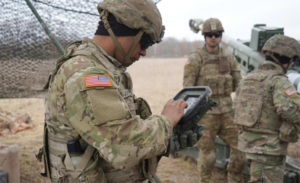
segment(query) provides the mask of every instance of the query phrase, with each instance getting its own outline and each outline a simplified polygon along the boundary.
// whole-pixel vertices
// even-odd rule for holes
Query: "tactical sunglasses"
[[[152,40],[150,36],[148,34],[144,33],[142,36],[140,41],[141,45],[141,49],[144,50],[148,49],[151,46],[156,43],[160,43],[161,42],[163,37],[164,37],[165,30],[165,26],[163,24],[162,29],[160,36],[155,40]]]
[[[144,33],[142,36],[140,41],[141,45],[141,49],[144,50],[148,49],[148,47],[153,45],[153,42],[151,38],[148,34]]]
[[[209,36],[207,37],[212,38],[214,36],[216,38],[220,38],[218,37],[222,36],[222,32],[217,32],[213,33],[209,32],[211,33],[205,33],[205,36]]]

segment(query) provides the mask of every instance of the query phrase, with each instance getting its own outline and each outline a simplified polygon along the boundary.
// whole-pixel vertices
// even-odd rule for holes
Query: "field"
[[[164,104],[178,92],[182,89],[183,69],[186,58],[172,59],[154,59],[144,58],[139,61],[129,68],[128,71],[132,76],[134,85],[133,89],[136,96],[145,98],[149,103],[152,109],[152,114],[160,114],[163,108]],[[0,136],[0,144],[17,144],[19,147],[19,153],[21,172],[21,179],[22,183],[51,182],[39,175],[42,165],[35,158],[35,153],[42,145],[43,124],[44,112],[44,99],[0,99],[0,108],[13,113],[23,114],[27,113],[31,118],[35,127],[29,130],[19,132],[14,135]],[[199,178],[197,172],[196,162],[187,158],[180,158],[176,159],[163,157],[159,166],[157,175],[164,183],[197,182]],[[296,143],[289,147],[289,155],[295,158],[300,158],[300,144]]]

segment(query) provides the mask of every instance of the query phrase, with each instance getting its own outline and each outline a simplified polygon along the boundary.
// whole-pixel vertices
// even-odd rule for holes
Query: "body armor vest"
[[[231,66],[229,60],[230,60],[230,56],[221,48],[220,47],[219,54],[212,54],[203,49],[199,49],[195,51],[200,55],[201,59],[201,64],[202,66],[199,74],[197,80],[196,85],[199,86],[208,86],[211,88],[212,92],[212,96],[216,95],[223,96],[228,96],[232,93],[233,89],[233,79],[231,75]]]
[[[43,149],[44,157],[45,171],[53,182],[85,182],[83,183],[91,182],[131,182],[134,180],[145,179],[145,177],[152,181],[152,176],[147,177],[146,173],[155,173],[157,166],[157,162],[156,157],[148,160],[148,162],[152,162],[152,167],[148,165],[145,165],[146,160],[132,168],[130,172],[126,172],[114,169],[110,164],[100,157],[98,152],[94,150],[90,158],[86,160],[86,166],[78,170],[69,170],[66,162],[68,157],[67,141],[73,139],[74,136],[79,136],[78,132],[74,129],[68,120],[59,120],[59,125],[57,122],[53,122],[49,117],[45,119],[44,145]],[[126,72],[118,72],[120,74],[113,74],[117,72],[112,72],[115,68],[111,62],[104,56],[99,56],[100,53],[95,51],[85,51],[84,49],[78,50],[76,49],[82,42],[77,42],[72,44],[66,52],[67,53],[58,60],[52,76],[49,77],[49,81],[45,87],[46,88],[50,87],[54,77],[61,65],[74,56],[93,56],[95,61],[96,61],[105,67],[113,80],[118,84],[120,84],[118,90],[128,105],[130,112],[130,117],[132,118],[136,116],[138,111],[135,97],[132,91],[132,81],[130,75]],[[97,177],[88,176],[84,175],[86,171],[95,171],[99,173]],[[87,146],[83,139],[79,142],[83,146]],[[55,129],[63,127],[62,131],[58,131]],[[156,160],[156,164],[152,161]],[[90,146],[88,147],[92,148],[94,147]]]
[[[279,132],[279,129],[283,121],[281,117],[277,115],[274,106],[272,93],[273,89],[272,87],[268,88],[268,84],[272,77],[280,74],[273,70],[264,70],[258,69],[248,74],[244,79],[239,91],[239,95],[237,96],[237,100],[236,104],[235,111],[234,123],[242,126],[246,129],[265,129],[266,134],[270,132],[270,130],[276,133]]]

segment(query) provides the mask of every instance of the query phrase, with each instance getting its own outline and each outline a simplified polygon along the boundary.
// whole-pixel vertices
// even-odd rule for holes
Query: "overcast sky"
[[[197,39],[203,40],[201,33],[195,34],[189,28],[188,22],[192,18],[200,18],[205,20],[212,17],[221,19],[226,34],[233,38],[250,39],[251,34],[251,30],[254,24],[264,23],[271,27],[283,27],[285,35],[295,38],[300,41],[300,0],[223,0],[163,0],[157,5],[162,15],[163,23],[166,27],[166,32],[165,37],[174,37],[180,40],[185,38],[190,41]]]

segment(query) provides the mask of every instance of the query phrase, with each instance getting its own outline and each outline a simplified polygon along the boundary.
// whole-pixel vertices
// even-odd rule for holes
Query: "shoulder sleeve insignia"
[[[112,86],[110,75],[106,74],[101,74],[99,75],[86,75],[84,76],[85,82],[86,87],[105,86]]]
[[[190,64],[190,60],[187,60],[185,64],[186,65]]]
[[[297,90],[294,88],[289,88],[291,89],[287,89],[285,92],[285,94],[289,96],[293,95],[297,93]]]

